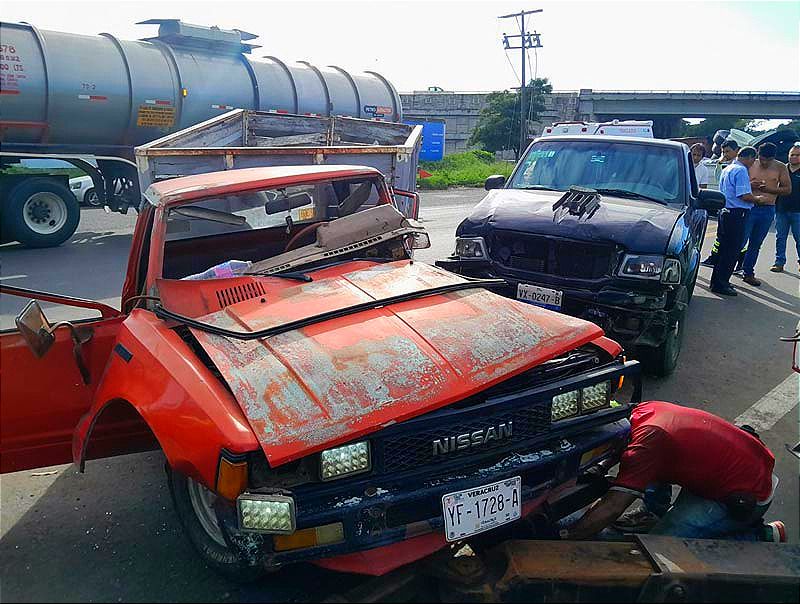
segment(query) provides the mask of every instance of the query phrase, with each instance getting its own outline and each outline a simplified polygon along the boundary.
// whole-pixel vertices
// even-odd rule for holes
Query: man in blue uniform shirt
[[[711,291],[725,296],[736,296],[737,292],[729,282],[743,244],[745,226],[748,214],[753,205],[761,202],[761,196],[752,194],[749,171],[756,158],[756,150],[752,147],[743,147],[739,152],[736,160],[722,171],[719,188],[725,197],[725,208],[720,212],[718,237],[720,242],[719,255],[711,277]]]

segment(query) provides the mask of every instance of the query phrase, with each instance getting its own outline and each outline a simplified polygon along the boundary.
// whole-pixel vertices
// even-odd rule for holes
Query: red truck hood
[[[259,340],[245,341],[192,330],[226,380],[272,465],[276,466],[460,400],[599,336],[603,331],[591,323],[514,301],[477,288],[416,299],[330,320]],[[202,321],[230,329],[256,331],[337,309],[418,290],[464,281],[461,277],[419,262],[403,261],[377,265],[361,262],[338,266],[336,274],[315,272],[315,281],[286,288],[271,296],[244,301],[200,317]]]

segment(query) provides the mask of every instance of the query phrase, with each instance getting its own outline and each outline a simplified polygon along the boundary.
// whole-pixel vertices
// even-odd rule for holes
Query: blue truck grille
[[[474,417],[469,420],[458,419],[449,424],[443,421],[442,425],[435,428],[385,438],[382,443],[385,473],[393,473],[438,464],[458,458],[467,458],[525,442],[546,433],[550,427],[550,404],[540,403],[534,406],[487,415]],[[502,423],[507,425],[511,422],[511,435],[494,439],[474,447],[451,450],[434,455],[434,441],[441,439],[448,441],[447,445],[452,445],[452,437],[486,430],[491,427],[498,428]],[[502,430],[496,430],[499,437]]]

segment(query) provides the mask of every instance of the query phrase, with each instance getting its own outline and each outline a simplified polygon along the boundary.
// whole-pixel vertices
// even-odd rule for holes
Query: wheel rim
[[[214,493],[201,484],[188,477],[187,480],[189,497],[196,516],[202,527],[209,536],[217,543],[223,547],[227,547],[223,534],[218,522],[216,513],[214,509],[214,503],[217,497]]]
[[[28,198],[23,207],[23,218],[26,226],[32,231],[40,235],[50,235],[56,233],[66,224],[68,217],[68,212],[66,204],[62,198],[56,194],[49,192],[38,192]]]
[[[96,192],[92,189],[86,193],[84,197],[85,201],[88,205],[95,206],[99,205],[99,198]]]

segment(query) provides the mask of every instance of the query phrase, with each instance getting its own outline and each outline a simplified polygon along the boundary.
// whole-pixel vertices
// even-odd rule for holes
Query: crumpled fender
[[[135,309],[121,327],[117,343],[104,372],[90,409],[81,419],[74,433],[72,449],[74,462],[83,470],[89,438],[97,420],[110,403],[121,400],[131,404],[153,432],[172,468],[200,481],[210,488],[214,487],[220,452],[223,447],[232,453],[243,453],[259,449],[259,444],[235,400],[221,382],[203,365],[185,342],[163,322],[148,311]]]

